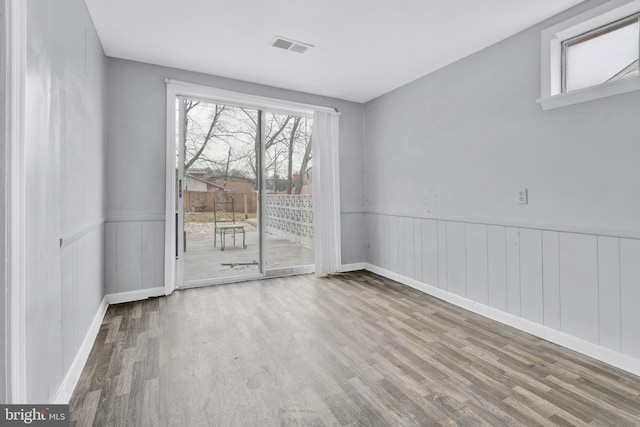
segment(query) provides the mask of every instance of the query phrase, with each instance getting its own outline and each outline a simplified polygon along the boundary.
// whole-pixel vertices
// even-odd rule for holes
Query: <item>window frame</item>
[[[575,16],[559,23],[542,31],[541,36],[541,96],[537,101],[544,110],[556,108],[638,90],[640,90],[640,76],[629,77],[567,92],[564,91],[565,67],[564,43],[590,37],[597,33],[604,33],[606,29],[621,23],[626,20],[640,19],[640,0],[614,0]]]
[[[587,32],[562,41],[561,46],[562,63],[561,68],[561,93],[568,93],[567,88],[567,49],[571,47],[606,34],[613,32],[635,23],[640,23],[640,12],[621,19],[591,30]],[[637,36],[640,40],[640,31]],[[640,58],[640,45],[638,52]]]

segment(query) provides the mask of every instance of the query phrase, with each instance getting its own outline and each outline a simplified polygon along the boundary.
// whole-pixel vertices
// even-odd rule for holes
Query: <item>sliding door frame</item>
[[[167,125],[166,160],[166,210],[165,233],[165,294],[169,296],[177,287],[177,276],[178,260],[175,253],[176,243],[175,195],[176,191],[175,173],[176,145],[176,133],[177,129],[175,105],[177,97],[193,98],[214,103],[258,109],[260,140],[262,140],[264,123],[263,116],[266,111],[312,117],[315,111],[321,111],[335,113],[335,109],[331,108],[236,92],[170,79],[166,79],[167,87]],[[252,280],[291,274],[314,272],[314,267],[293,268],[270,271],[263,271],[265,242],[262,235],[264,222],[262,209],[265,184],[262,170],[259,170],[258,209],[258,230],[260,230],[260,272],[256,274],[188,282],[184,287],[192,287]],[[259,164],[261,169],[264,156],[264,144],[261,145]]]
[[[258,248],[259,252],[259,271],[255,273],[193,280],[184,281],[184,262],[185,240],[178,238],[176,242],[176,289],[182,289],[260,279],[264,277],[263,264],[263,237],[260,231]],[[175,236],[182,236],[184,231],[184,203],[183,194],[185,182],[184,178],[184,162],[186,145],[184,127],[184,122],[180,119],[177,124],[178,164],[176,165],[178,172],[177,192],[178,196],[176,228]],[[222,103],[211,99],[198,96],[189,96],[179,95],[175,98],[179,103],[179,118],[184,117],[185,109],[183,101],[188,99],[205,102],[214,102],[218,104]],[[261,213],[262,188],[264,188],[263,180],[258,180],[257,198],[258,213],[257,217],[258,223],[258,230],[262,230]],[[250,108],[257,112],[258,122],[256,129],[257,137],[261,142],[263,133],[262,120],[263,111],[252,107]],[[262,176],[262,159],[264,155],[264,148],[261,143],[261,148],[257,155],[257,177]],[[174,188],[174,196],[176,192]]]
[[[6,357],[5,364],[6,390],[7,403],[16,404],[27,404],[26,329],[26,224],[25,220],[26,204],[25,198],[26,190],[25,135],[27,28],[27,8],[25,0],[4,0],[5,31],[4,36],[5,96],[3,100],[5,107],[4,151],[2,161],[5,161],[5,219],[4,223],[6,242],[4,242],[5,259],[0,260],[5,263],[5,271],[3,283],[7,290],[5,303],[7,309],[5,313],[6,328],[5,333]]]

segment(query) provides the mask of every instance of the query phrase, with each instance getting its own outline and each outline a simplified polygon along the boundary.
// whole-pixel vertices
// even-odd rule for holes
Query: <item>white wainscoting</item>
[[[82,373],[97,337],[101,325],[107,310],[108,304],[105,296],[98,307],[91,323],[88,327],[87,331],[82,340],[79,348],[69,368],[67,368],[65,377],[53,400],[53,404],[68,404]]]
[[[361,262],[364,258],[364,247],[362,239],[364,227],[364,215],[361,208],[357,208],[341,212],[341,260],[342,264],[347,264]]]
[[[105,226],[105,294],[116,294],[152,288],[162,287],[164,283],[164,247],[165,219],[164,215],[116,215],[108,216]]]
[[[106,308],[103,285],[104,281],[104,220],[100,219],[71,233],[61,237],[61,317],[63,382],[54,399],[55,402],[67,402],[73,390],[88,356]]]
[[[365,255],[368,265],[464,298],[475,304],[480,304],[525,320],[599,346],[640,362],[640,239],[548,230],[436,219],[418,218],[367,212],[365,221],[368,251]]]

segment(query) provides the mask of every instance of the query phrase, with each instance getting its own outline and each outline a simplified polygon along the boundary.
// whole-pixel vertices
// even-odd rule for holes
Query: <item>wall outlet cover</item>
[[[517,204],[528,204],[528,191],[526,188],[522,189],[517,190],[517,194],[516,197]]]

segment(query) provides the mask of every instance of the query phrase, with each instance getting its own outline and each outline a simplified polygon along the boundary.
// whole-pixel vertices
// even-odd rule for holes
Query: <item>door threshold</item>
[[[308,265],[306,266],[300,266],[280,268],[268,270],[265,271],[265,277],[268,278],[288,276],[315,273],[315,265]]]
[[[177,289],[184,289],[202,287],[225,284],[257,280],[264,278],[264,274],[254,274],[250,275],[242,275],[227,277],[216,278],[197,280],[189,281],[185,281],[182,286],[177,287]]]
[[[315,271],[315,265],[308,265],[306,266],[300,266],[268,270],[263,274],[241,275],[229,277],[215,278],[210,279],[196,280],[185,282],[183,286],[177,287],[178,290],[202,287],[235,283],[281,277],[314,273]]]

